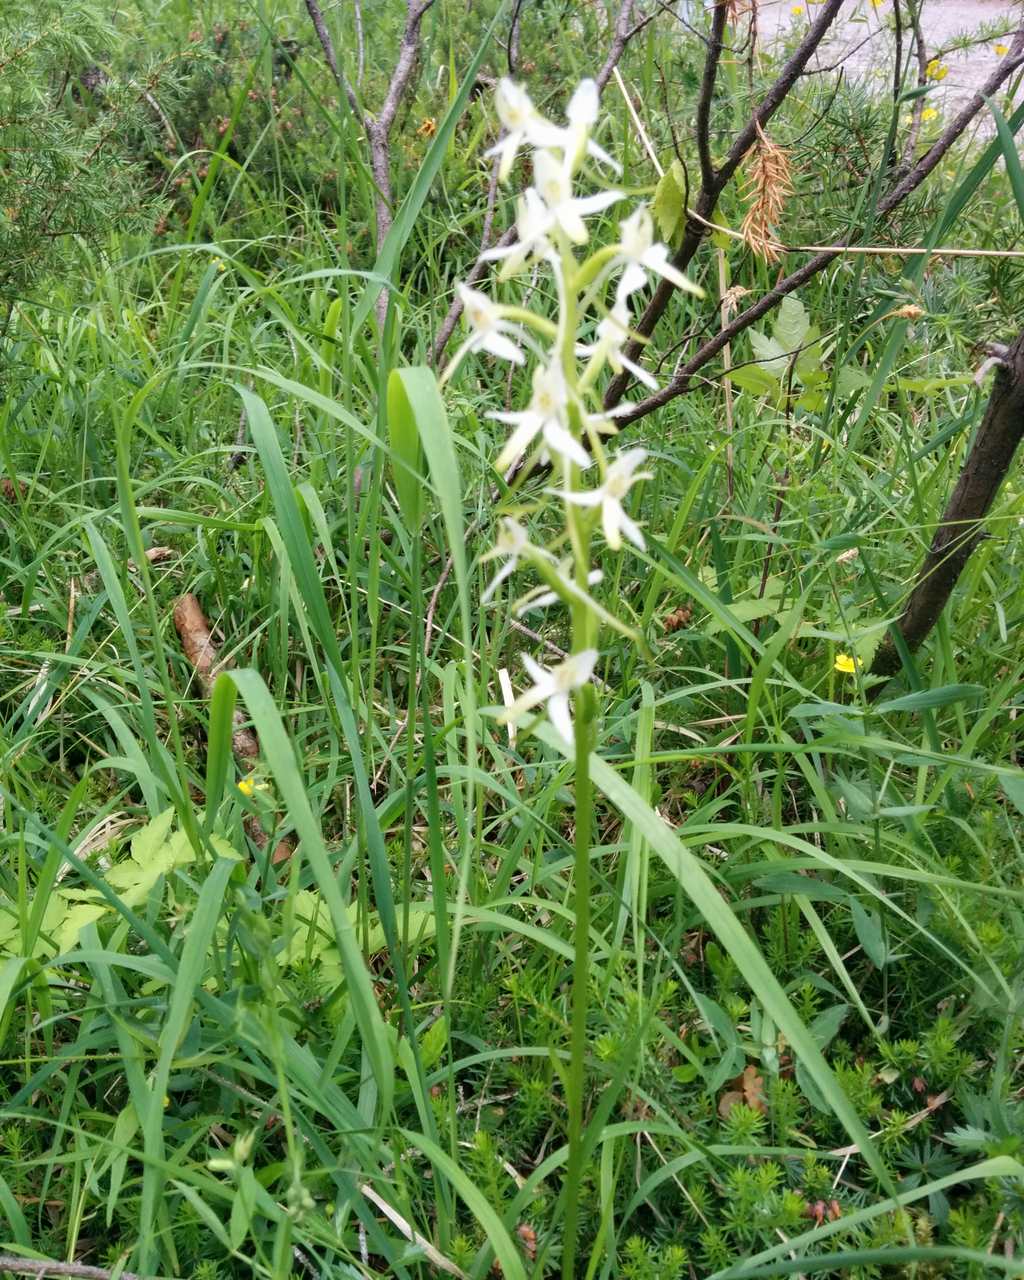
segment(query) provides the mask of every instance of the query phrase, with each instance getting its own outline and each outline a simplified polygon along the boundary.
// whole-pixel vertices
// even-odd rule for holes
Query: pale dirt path
[[[866,0],[847,0],[837,34],[822,47],[818,64],[828,66],[848,52],[846,63],[847,74],[873,87],[884,88],[891,84],[893,43],[888,27],[891,22],[891,2],[886,0],[876,9]],[[1014,30],[1024,16],[1023,0],[926,0],[921,19],[930,51],[939,51],[958,35],[972,34],[991,23],[1000,23],[1000,31]],[[950,70],[931,95],[928,103],[945,115],[952,112],[982,84],[998,63],[995,36],[970,49],[950,54],[945,60]],[[804,0],[759,0],[759,26],[764,38],[769,40],[805,29],[817,6]],[[793,14],[794,6],[802,11]]]

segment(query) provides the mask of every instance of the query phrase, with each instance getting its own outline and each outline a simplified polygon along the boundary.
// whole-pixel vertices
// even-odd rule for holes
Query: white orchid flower
[[[484,294],[460,283],[457,290],[471,331],[470,336],[457,353],[451,363],[454,367],[468,351],[483,350],[497,357],[521,366],[525,362],[525,356],[509,335],[521,337],[521,331],[517,325],[505,319],[504,309],[493,302]]]
[[[500,557],[505,557],[505,562],[488,585],[481,597],[481,604],[488,603],[498,588],[516,569],[521,559],[528,554],[549,559],[555,559],[547,549],[531,546],[527,532],[513,517],[502,517],[499,523],[499,530],[495,546],[480,559],[485,561]]]
[[[591,458],[565,425],[569,401],[568,391],[563,373],[558,363],[554,362],[547,367],[539,366],[533,373],[533,392],[528,409],[517,412],[492,412],[488,416],[515,428],[496,462],[497,469],[502,472],[520,458],[537,436],[541,435],[549,450],[559,456],[571,460],[582,468],[590,466]]]
[[[499,83],[495,95],[495,104],[498,116],[505,133],[496,145],[486,152],[486,156],[500,156],[498,176],[500,183],[506,181],[519,150],[525,144],[536,146],[557,144],[561,131],[537,111],[526,90],[508,78],[502,78]]]
[[[613,551],[622,548],[622,533],[640,550],[645,550],[645,542],[639,527],[625,512],[622,502],[632,485],[643,479],[652,479],[650,473],[638,473],[637,469],[648,455],[644,448],[634,448],[618,454],[607,470],[604,482],[597,490],[587,491],[560,492],[560,496],[568,503],[585,507],[600,506],[602,528],[608,545]]]
[[[521,655],[523,663],[534,682],[533,686],[513,702],[499,718],[502,723],[509,723],[518,719],[544,701],[551,724],[567,744],[573,743],[573,729],[570,708],[570,694],[583,686],[591,679],[598,656],[597,649],[587,649],[571,655],[562,663],[550,669],[544,668],[525,652]]]
[[[574,197],[571,168],[550,150],[539,150],[534,157],[534,172],[536,189],[554,220],[574,243],[583,244],[589,239],[583,217],[602,211],[623,198],[623,192],[611,190],[584,197]]]
[[[536,610],[543,609],[564,599],[557,591],[537,588],[525,597],[514,607],[514,614],[518,618]],[[577,586],[571,575],[571,561],[565,561],[553,571],[567,595],[585,601],[589,599],[584,591]],[[603,572],[599,569],[594,569],[588,572],[587,586],[597,586],[603,579]]]
[[[623,354],[623,348],[630,339],[631,317],[628,301],[629,294],[624,291],[620,282],[615,304],[597,326],[596,343],[578,346],[579,354],[588,355],[599,366],[607,362],[616,375],[625,369],[651,390],[658,390],[658,384],[651,374]]]
[[[542,257],[551,251],[550,233],[555,225],[554,217],[535,189],[529,188],[517,199],[517,215],[516,219],[517,241],[510,245],[493,247],[481,254],[481,260],[488,261],[504,260],[500,273],[500,279],[506,279],[518,273],[527,262]]]
[[[619,287],[619,294],[626,296],[647,285],[647,271],[665,279],[681,290],[703,297],[703,290],[688,278],[671,263],[667,246],[655,242],[653,221],[649,208],[644,204],[620,224],[620,240],[615,261],[625,262],[626,268]]]
[[[564,151],[567,163],[573,173],[577,170],[587,154],[621,174],[621,166],[589,136],[597,121],[599,114],[599,92],[596,82],[592,79],[583,80],[574,93],[566,110],[567,123],[560,146]]]

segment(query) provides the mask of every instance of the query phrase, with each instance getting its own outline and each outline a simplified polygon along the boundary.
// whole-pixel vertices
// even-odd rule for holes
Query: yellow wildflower
[[[921,118],[923,122],[928,122],[938,117],[938,111],[932,107],[928,107],[923,110]]]
[[[937,82],[944,79],[948,74],[948,67],[937,58],[932,60],[927,64],[926,71],[926,77]]]
[[[243,778],[237,783],[238,790],[247,797],[251,797],[254,793],[256,789],[256,785],[250,778]]]
[[[431,117],[425,117],[416,132],[421,137],[431,139],[435,134],[437,130],[436,120]]]
[[[804,12],[804,6],[801,4],[794,4],[791,8],[791,15],[798,16]]]
[[[1003,43],[997,43],[994,47],[994,52],[999,56],[1005,56],[1009,51],[1009,46]]]
[[[839,653],[836,657],[834,665],[835,670],[843,674],[852,674],[856,672],[857,668],[857,664],[856,660],[853,656],[843,653]]]

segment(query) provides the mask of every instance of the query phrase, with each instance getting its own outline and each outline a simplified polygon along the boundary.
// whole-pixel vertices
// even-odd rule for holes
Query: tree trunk
[[[915,652],[927,637],[949,599],[971,554],[985,536],[981,525],[1011,465],[1024,433],[1024,332],[998,361],[994,384],[984,417],[936,532],[897,628],[910,652]],[[879,648],[871,668],[871,675],[891,677],[901,668],[900,654],[891,636]],[[872,690],[877,694],[883,686],[879,684]]]

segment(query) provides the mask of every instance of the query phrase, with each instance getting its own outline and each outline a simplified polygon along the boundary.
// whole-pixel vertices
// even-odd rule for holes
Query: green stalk
[[[573,903],[575,927],[571,1004],[570,1061],[567,1085],[568,1141],[562,1269],[563,1280],[574,1280],[579,1226],[579,1199],[584,1157],[584,1098],[586,1082],[587,1019],[589,990],[590,860],[593,797],[589,763],[596,699],[594,687],[589,681],[574,693],[575,782]],[[564,240],[561,246],[563,277],[561,332],[561,360],[567,384],[572,388],[578,384],[575,349],[578,308],[578,279],[572,249]],[[572,507],[567,512],[576,584],[584,594],[588,589],[591,522],[584,512]],[[597,644],[598,621],[584,600],[572,601],[572,651],[575,655]],[[578,467],[567,464],[571,489],[578,484]]]
[[[565,1211],[562,1280],[574,1280],[578,1230],[578,1203],[583,1171],[584,1141],[583,1103],[586,1079],[586,1063],[589,968],[590,891],[590,854],[592,815],[592,785],[589,766],[591,731],[595,708],[595,692],[589,681],[574,697],[575,765],[575,824],[573,901],[575,917],[575,947],[573,964],[570,1055],[567,1095],[569,1147],[565,1188]],[[574,625],[574,651],[585,646],[578,637],[579,630],[588,628],[589,616],[584,606],[580,606]]]

